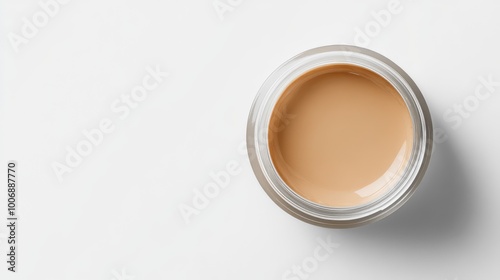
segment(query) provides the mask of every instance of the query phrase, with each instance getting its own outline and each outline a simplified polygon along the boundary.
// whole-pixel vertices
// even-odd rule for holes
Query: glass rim
[[[429,111],[421,92],[413,81],[403,70],[390,60],[373,51],[359,47],[344,45],[331,45],[305,51],[288,60],[276,69],[267,79],[259,90],[251,109],[247,127],[247,148],[253,149],[255,153],[250,159],[252,167],[262,187],[273,200],[283,209],[297,218],[313,224],[330,227],[349,227],[359,225],[385,217],[401,206],[413,193],[424,174],[429,162],[432,148],[432,124]],[[333,207],[324,205],[308,200],[297,193],[281,179],[271,159],[268,142],[268,132],[270,117],[276,103],[285,89],[291,82],[305,73],[317,68],[331,65],[355,65],[369,70],[379,75],[390,83],[397,91],[403,99],[409,111],[413,125],[413,146],[405,170],[398,179],[386,193],[364,204],[348,207]]]

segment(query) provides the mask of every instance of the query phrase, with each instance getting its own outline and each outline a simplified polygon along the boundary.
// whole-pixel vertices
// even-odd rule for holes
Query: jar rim
[[[418,185],[429,163],[432,149],[432,124],[430,113],[422,94],[412,79],[397,65],[385,57],[373,51],[355,46],[343,45],[331,45],[305,51],[288,60],[276,69],[267,79],[259,90],[250,111],[247,128],[247,146],[252,167],[259,182],[268,195],[283,209],[297,218],[312,224],[329,227],[351,227],[380,219],[390,214],[407,201]],[[387,193],[365,204],[348,207],[333,207],[320,204],[309,200],[299,195],[282,180],[271,160],[268,139],[268,130],[271,114],[275,104],[285,89],[291,82],[305,73],[320,67],[340,64],[360,66],[379,75],[390,83],[402,97],[410,113],[414,130],[412,151],[404,173],[398,181]]]

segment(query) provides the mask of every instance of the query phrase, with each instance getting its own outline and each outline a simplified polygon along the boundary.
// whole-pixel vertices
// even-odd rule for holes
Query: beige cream
[[[381,196],[389,190],[405,168],[412,149],[413,129],[410,113],[402,98],[395,88],[381,76],[367,69],[351,65],[331,65],[312,70],[299,77],[287,87],[276,104],[269,123],[269,147],[272,161],[276,170],[285,183],[298,194],[311,201],[322,205],[334,207],[345,207],[358,206],[369,202]]]

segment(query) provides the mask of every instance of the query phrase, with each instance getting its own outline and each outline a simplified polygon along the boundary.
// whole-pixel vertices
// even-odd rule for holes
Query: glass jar
[[[306,51],[290,59],[275,70],[262,85],[252,105],[247,124],[247,148],[253,170],[261,186],[273,201],[284,210],[296,218],[315,225],[327,227],[342,228],[357,226],[378,220],[392,213],[405,203],[414,192],[422,178],[429,163],[431,154],[433,133],[430,113],[423,96],[413,80],[397,65],[385,57],[373,51],[355,46],[341,45],[333,45],[316,48]],[[322,205],[309,200],[300,195],[284,182],[276,170],[270,155],[268,134],[271,115],[276,103],[289,84],[305,73],[320,67],[340,64],[357,66],[368,69],[382,77],[392,85],[402,97],[410,114],[413,127],[413,146],[406,166],[392,186],[385,194],[376,199],[365,204],[348,207],[334,207]]]

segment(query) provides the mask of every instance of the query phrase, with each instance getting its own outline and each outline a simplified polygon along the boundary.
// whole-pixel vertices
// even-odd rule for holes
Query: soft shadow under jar
[[[370,50],[352,46],[327,46],[304,52],[284,63],[267,79],[259,91],[250,113],[247,131],[247,147],[252,167],[262,187],[279,206],[295,217],[312,224],[329,227],[353,227],[383,218],[397,209],[411,196],[421,179],[429,162],[432,146],[432,126],[429,112],[424,99],[416,85],[404,71],[388,59]]]

